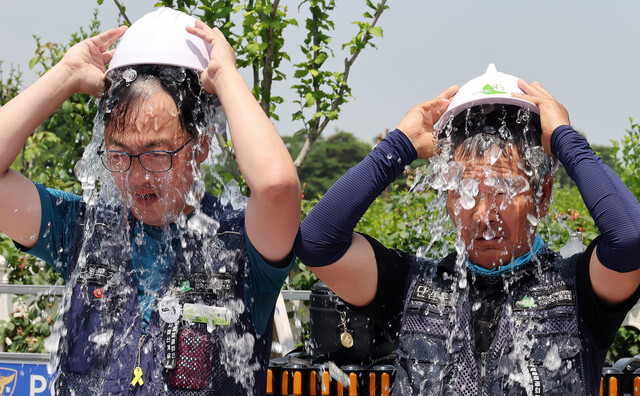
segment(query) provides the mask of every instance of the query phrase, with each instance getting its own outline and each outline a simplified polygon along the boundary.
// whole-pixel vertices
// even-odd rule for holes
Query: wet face
[[[172,168],[165,172],[151,172],[143,168],[139,160],[133,157],[129,171],[113,174],[116,184],[123,198],[138,219],[149,225],[162,225],[172,221],[181,213],[189,214],[194,209],[186,205],[185,198],[191,189],[194,181],[194,171],[206,157],[201,154],[205,150],[198,151],[194,150],[195,141],[192,141],[172,157]],[[105,149],[126,152],[134,155],[150,151],[173,151],[184,145],[191,137],[181,126],[176,105],[171,97],[159,87],[140,96],[132,108],[123,131],[105,130]]]
[[[550,194],[550,183],[545,183],[544,194],[537,206],[534,197],[534,189],[528,177],[520,167],[520,156],[516,149],[504,149],[496,160],[497,145],[482,158],[461,158],[458,152],[454,159],[462,168],[462,179],[460,183],[461,188],[448,192],[447,207],[448,212],[465,243],[470,261],[487,269],[506,264],[529,251],[533,242],[538,218],[546,215],[549,198],[546,194]]]

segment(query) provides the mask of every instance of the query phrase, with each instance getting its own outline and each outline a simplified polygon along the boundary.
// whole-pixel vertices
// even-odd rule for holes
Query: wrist
[[[388,145],[394,151],[387,154],[391,155],[397,156],[398,162],[405,166],[410,164],[418,158],[418,151],[415,145],[407,135],[399,129],[395,129],[388,134],[388,136],[376,147],[381,148]]]
[[[43,83],[50,87],[49,89],[53,98],[57,98],[58,105],[65,101],[72,95],[77,92],[79,85],[79,80],[77,77],[77,73],[74,73],[72,69],[61,61],[56,64],[42,76],[39,82]]]
[[[557,157],[559,150],[561,147],[561,142],[566,134],[577,133],[570,125],[558,125],[553,131],[550,138],[550,150],[552,155]]]
[[[217,69],[209,79],[211,85],[217,95],[220,96],[225,90],[228,87],[232,88],[237,87],[238,81],[246,85],[246,83],[243,78],[235,67],[230,65],[226,67],[221,67]]]

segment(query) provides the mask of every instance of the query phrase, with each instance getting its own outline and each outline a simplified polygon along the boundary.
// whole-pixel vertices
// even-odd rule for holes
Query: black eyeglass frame
[[[113,173],[123,173],[129,171],[133,162],[133,158],[137,158],[142,168],[149,172],[160,173],[169,171],[173,165],[173,157],[191,142],[194,140],[194,137],[190,137],[184,144],[175,150],[171,151],[161,150],[146,151],[135,155],[125,152],[114,150],[106,150],[98,149],[97,154],[101,159],[103,166],[109,171]],[[170,159],[169,167],[164,170],[153,170],[146,168],[140,159],[140,157],[146,154],[153,154],[156,153],[168,154]],[[105,162],[106,158],[102,155],[107,153],[115,153],[127,155],[129,158],[129,165],[123,170],[111,170]]]

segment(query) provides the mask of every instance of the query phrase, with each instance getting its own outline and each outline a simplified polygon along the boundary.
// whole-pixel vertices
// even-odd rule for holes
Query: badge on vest
[[[573,289],[567,285],[560,286],[554,286],[531,290],[530,292],[523,294],[512,304],[515,311],[536,310],[544,310],[561,306],[575,306],[575,298]]]
[[[174,286],[181,294],[189,293],[220,295],[226,295],[232,293],[233,283],[233,278],[231,274],[218,274],[211,276],[204,273],[200,273],[196,274],[192,274],[188,279],[183,277],[178,277],[174,279]]]
[[[453,297],[451,293],[441,290],[436,289],[434,285],[430,283],[420,282],[416,282],[413,289],[411,296],[411,300],[416,301],[420,301],[430,303],[436,305],[453,305]]]
[[[169,324],[175,323],[179,320],[182,313],[182,307],[177,299],[169,296],[166,296],[159,301],[158,306],[159,315],[162,321]]]
[[[112,268],[106,265],[101,264],[97,263],[87,263],[87,265],[82,269],[79,277],[79,281],[83,283],[92,284],[103,286],[107,284],[109,280],[115,275],[116,271]]]
[[[205,323],[210,325],[223,326],[230,326],[232,314],[230,310],[224,307],[210,306],[200,304],[184,303],[182,311],[182,319],[191,322]]]

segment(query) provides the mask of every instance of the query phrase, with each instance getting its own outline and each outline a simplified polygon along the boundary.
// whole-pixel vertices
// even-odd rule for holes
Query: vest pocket
[[[402,329],[398,339],[398,366],[395,382],[400,394],[421,394],[425,390],[429,390],[430,394],[444,394],[455,373],[455,358],[461,350],[463,341],[462,332],[452,330],[454,325],[449,321],[453,311],[449,306],[442,310],[432,307],[427,304],[414,304],[405,311]]]
[[[572,395],[583,394],[581,381],[579,376],[578,355],[581,349],[581,343],[578,337],[555,337],[540,337],[534,339],[533,346],[531,353],[529,367],[533,377],[535,372],[539,373],[541,385],[545,395]]]
[[[205,329],[199,329],[200,326],[192,325],[179,331],[177,343],[177,356],[176,367],[166,371],[166,376],[167,382],[172,388],[190,390],[201,390],[207,388],[210,384],[213,371],[213,362],[215,346],[211,339],[211,334]]]
[[[105,314],[109,311],[105,306],[107,299],[94,295],[98,292],[101,297],[101,286],[89,284],[77,285],[73,294],[80,297],[72,299],[70,310],[66,315],[73,320],[66,320],[68,334],[73,335],[67,338],[67,347],[66,372],[80,374],[87,374],[94,370],[101,370],[109,364],[109,358],[113,337],[113,330],[109,325],[111,313]]]

